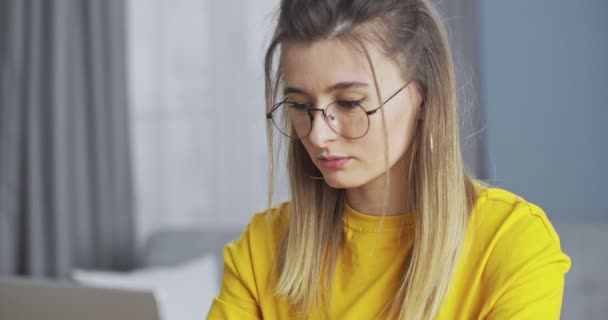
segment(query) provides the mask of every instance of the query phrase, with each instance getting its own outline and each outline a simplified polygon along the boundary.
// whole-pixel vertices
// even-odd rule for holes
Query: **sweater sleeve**
[[[564,285],[564,277],[570,266],[570,259],[561,250],[558,236],[541,209],[533,204],[521,203],[515,206],[510,217],[495,236],[494,247],[488,260],[486,277],[491,298],[487,302],[492,304],[485,309],[489,311],[485,319],[491,320],[514,319],[559,319]]]
[[[263,319],[261,313],[259,306],[259,299],[254,276],[252,260],[251,233],[250,235],[251,222],[244,230],[240,237],[232,242],[226,245],[223,252],[224,263],[221,289],[219,295],[215,297],[208,313],[207,319],[212,320],[216,319],[231,320]]]

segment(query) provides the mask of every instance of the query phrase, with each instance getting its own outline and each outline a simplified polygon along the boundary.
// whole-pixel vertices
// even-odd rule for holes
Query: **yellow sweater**
[[[436,319],[559,319],[565,273],[570,269],[570,259],[561,250],[557,234],[540,208],[504,190],[492,188],[480,191],[464,238],[471,248],[461,256],[452,284]],[[401,267],[412,245],[413,219],[411,214],[386,217],[380,236],[376,237],[376,229],[381,217],[362,214],[347,206],[343,218],[346,239],[339,257],[332,292],[331,319],[374,319],[382,307],[396,291],[401,275]],[[206,319],[292,319],[287,303],[273,296],[272,288],[266,286],[280,236],[286,226],[285,221],[288,203],[279,208],[256,214],[238,239],[228,244],[224,250],[224,269],[221,291],[213,302]],[[267,225],[264,218],[271,214],[271,224]],[[375,249],[371,257],[370,251],[376,240]]]

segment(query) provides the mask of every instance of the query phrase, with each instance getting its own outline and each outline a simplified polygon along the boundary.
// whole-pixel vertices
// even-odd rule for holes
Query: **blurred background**
[[[0,0],[0,275],[77,281],[86,284],[103,284],[104,280],[121,277],[134,286],[165,287],[146,272],[153,270],[182,275],[182,286],[196,285],[203,310],[217,292],[221,271],[221,248],[247,224],[253,213],[266,209],[267,171],[262,60],[273,22],[276,0],[107,0]],[[608,80],[608,2],[601,0],[559,1],[502,1],[454,0],[437,2],[449,31],[457,72],[463,150],[468,169],[476,177],[512,191],[541,206],[558,231],[564,251],[574,260],[567,278],[562,317],[566,319],[603,319],[608,312],[608,261],[608,209],[603,198],[607,194],[608,164]],[[274,201],[285,199],[287,190],[280,186]],[[171,293],[185,294],[185,289],[173,286]]]

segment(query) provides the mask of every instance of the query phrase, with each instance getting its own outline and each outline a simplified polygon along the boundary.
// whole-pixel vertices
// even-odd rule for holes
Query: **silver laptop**
[[[20,278],[0,278],[0,319],[5,320],[105,320],[111,319],[120,320],[160,320],[157,303],[153,293],[145,291],[136,291],[101,288],[84,287],[79,285],[66,283],[58,283],[41,280],[32,280]]]

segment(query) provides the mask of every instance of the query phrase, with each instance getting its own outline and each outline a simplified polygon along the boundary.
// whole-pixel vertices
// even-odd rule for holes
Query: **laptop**
[[[158,309],[157,302],[152,292],[118,289],[85,287],[77,284],[54,282],[47,280],[36,280],[21,278],[0,278],[0,319],[5,320],[105,320],[111,319],[116,320],[161,320]]]

